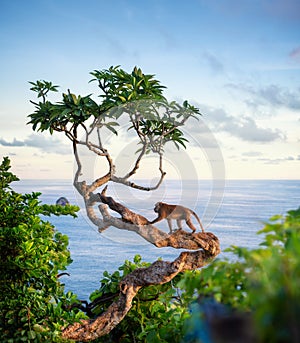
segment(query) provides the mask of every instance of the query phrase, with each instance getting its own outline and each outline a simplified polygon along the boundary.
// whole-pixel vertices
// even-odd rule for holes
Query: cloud
[[[294,49],[290,52],[289,57],[293,60],[297,62],[300,62],[300,46]]]
[[[47,138],[41,135],[31,134],[31,135],[23,140],[19,140],[15,138],[10,142],[2,138],[0,138],[0,145],[8,147],[30,147],[37,148],[47,153],[55,153],[63,155],[66,155],[71,153],[71,149],[66,145],[62,143],[60,142],[62,141],[52,138],[54,137]]]
[[[270,85],[256,89],[251,86],[243,84],[227,84],[226,87],[240,91],[242,91],[247,94],[251,95],[252,98],[245,102],[252,106],[266,105],[270,105],[273,107],[285,107],[294,110],[300,110],[300,88],[295,91],[292,91],[284,87],[281,87],[277,85]]]
[[[205,52],[203,55],[204,58],[207,63],[213,72],[218,73],[223,73],[224,71],[224,66],[222,62],[213,54],[209,52]]]
[[[222,131],[227,133],[233,136],[249,142],[259,142],[263,143],[275,141],[276,139],[280,139],[285,138],[284,134],[279,130],[274,130],[267,128],[258,127],[254,119],[248,116],[244,116],[236,117],[232,116],[227,113],[222,109],[217,108],[217,109],[206,108],[205,112],[207,115],[207,120],[212,123],[216,131]]]
[[[293,161],[298,160],[298,157],[296,160],[294,157],[290,156],[283,158],[270,159],[268,158],[261,158],[257,160],[264,162],[266,164],[277,164],[275,165],[282,163],[282,162]]]
[[[245,152],[241,155],[248,157],[257,157],[262,155],[262,154],[261,152],[253,151],[248,151],[250,152]]]
[[[253,142],[270,142],[282,137],[282,136],[279,130],[273,130],[266,128],[262,128],[258,127],[253,118],[249,117],[243,117],[233,122],[228,122],[223,125],[224,130],[233,135],[242,139],[246,141]]]
[[[195,146],[200,146],[206,149],[219,149],[219,145],[213,133],[208,126],[206,121],[201,118],[198,119],[200,120],[190,120],[187,122],[182,130],[184,133],[186,138],[188,139],[189,143]]]
[[[24,142],[20,141],[18,141],[15,137],[14,140],[12,142],[8,142],[5,140],[1,138],[0,139],[0,143],[2,146],[17,147],[24,146]]]
[[[297,92],[292,92],[287,89],[274,85],[270,85],[270,86],[263,88],[259,89],[256,93],[256,95],[270,104],[276,106],[281,106],[290,108],[295,110],[300,109],[300,93],[299,89]]]

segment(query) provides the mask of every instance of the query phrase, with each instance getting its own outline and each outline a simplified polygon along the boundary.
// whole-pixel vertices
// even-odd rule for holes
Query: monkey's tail
[[[200,220],[200,219],[197,214],[193,211],[192,212],[193,214],[197,220],[200,225],[202,232],[206,232],[204,230],[204,228]]]

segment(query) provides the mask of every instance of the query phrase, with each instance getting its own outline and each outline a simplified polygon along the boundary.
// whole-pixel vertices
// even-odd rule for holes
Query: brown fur
[[[166,219],[168,222],[170,233],[172,233],[172,220],[176,220],[179,229],[182,229],[182,220],[185,220],[186,223],[193,232],[197,231],[191,221],[191,216],[194,215],[200,225],[202,232],[204,232],[204,229],[199,218],[195,212],[190,209],[183,206],[167,204],[162,202],[155,203],[154,212],[158,213],[158,217],[149,223],[153,224],[164,219]]]

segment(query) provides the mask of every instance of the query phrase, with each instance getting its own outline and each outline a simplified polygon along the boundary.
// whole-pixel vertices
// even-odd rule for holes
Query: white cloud
[[[297,160],[295,158],[291,156],[286,156],[288,157],[280,158],[273,159],[269,158],[261,158],[257,160],[261,161],[266,164],[275,164],[275,165],[279,164],[283,162],[288,162]]]
[[[226,87],[236,90],[239,92],[243,92],[250,96],[250,98],[246,99],[245,102],[252,107],[265,106],[279,107],[283,107],[288,108],[292,110],[300,110],[300,88],[293,90],[273,84],[264,87],[256,88],[252,86],[245,84],[226,84]]]
[[[251,142],[271,142],[277,139],[285,137],[278,129],[274,130],[268,128],[264,128],[258,127],[256,123],[253,118],[245,116],[231,122],[227,122],[223,124],[223,130],[243,140]]]
[[[272,130],[274,129],[259,127],[253,118],[248,116],[242,116],[236,117],[228,114],[225,110],[218,108],[208,108],[208,106],[205,110],[207,120],[214,126],[214,131],[218,132],[222,131],[227,133],[244,141],[253,142],[259,142],[263,143],[270,142],[274,141],[278,139],[284,139],[285,135],[278,129]]]
[[[32,134],[25,139],[21,140],[15,138],[10,142],[1,137],[0,140],[0,145],[8,147],[31,147],[39,149],[43,152],[48,153],[54,153],[62,155],[66,155],[71,153],[71,148],[64,144],[59,140],[53,137],[47,138],[45,136],[36,134]]]
[[[257,151],[248,151],[250,152],[245,152],[241,155],[248,157],[257,157],[262,155],[262,153]]]

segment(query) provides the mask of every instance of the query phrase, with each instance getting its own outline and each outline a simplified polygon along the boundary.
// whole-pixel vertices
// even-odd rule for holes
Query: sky
[[[59,134],[37,133],[28,125],[28,115],[35,110],[29,100],[36,100],[27,81],[48,80],[59,86],[62,93],[70,88],[72,92],[83,95],[99,93],[96,85],[89,83],[91,71],[104,69],[117,64],[129,72],[137,65],[146,73],[153,74],[167,87],[165,94],[169,100],[182,101],[186,99],[200,109],[202,116],[199,122],[195,121],[187,126],[186,134],[190,142],[186,151],[177,156],[172,150],[167,155],[166,167],[170,169],[169,176],[185,178],[266,179],[300,179],[300,0],[191,0],[187,1],[169,0],[136,1],[68,0],[0,0],[0,157],[9,156],[12,162],[12,170],[22,179],[72,179],[74,171],[74,162],[70,143]],[[150,158],[142,178],[153,175]],[[185,160],[188,170],[183,170],[175,163]],[[117,158],[122,159],[130,149],[125,149],[121,150]]]

